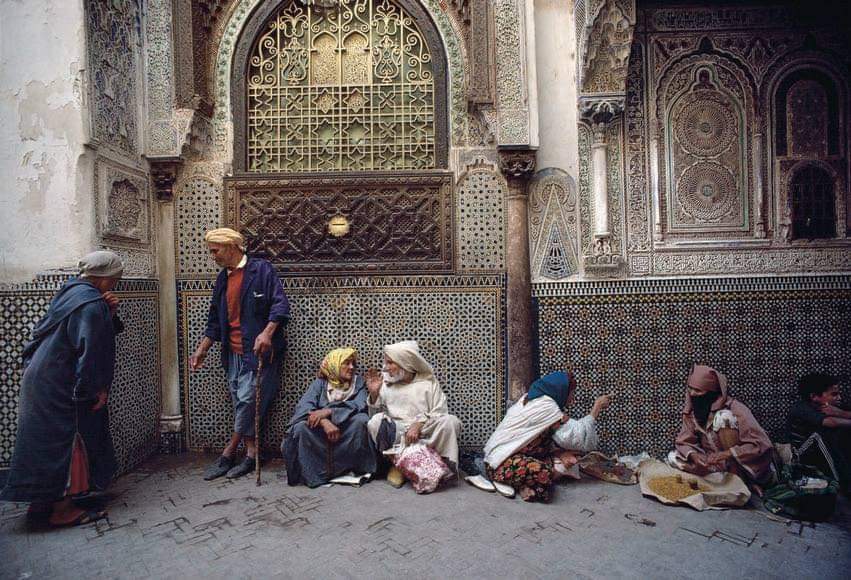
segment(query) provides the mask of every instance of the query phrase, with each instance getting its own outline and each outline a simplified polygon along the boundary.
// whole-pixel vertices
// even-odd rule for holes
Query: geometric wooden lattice
[[[254,255],[265,257],[283,271],[338,274],[402,271],[450,272],[453,267],[453,215],[452,174],[444,171],[425,172],[390,172],[348,173],[334,177],[318,176],[284,177],[273,179],[243,176],[225,179],[226,201],[225,222],[243,233],[248,241],[248,251]],[[333,235],[328,229],[333,217],[348,225],[343,235]]]
[[[247,74],[247,170],[253,172],[282,172],[405,169],[427,169],[435,167],[435,85],[430,50],[413,17],[390,0],[338,0],[327,7],[314,3],[291,0],[269,19],[251,48]]]

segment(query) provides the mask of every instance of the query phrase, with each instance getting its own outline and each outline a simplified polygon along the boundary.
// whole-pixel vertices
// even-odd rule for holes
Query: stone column
[[[592,167],[594,214],[594,239],[610,238],[608,208],[608,168],[606,134],[607,124],[602,122],[592,125],[592,132],[593,138],[591,147],[592,155],[591,163]]]
[[[653,229],[653,236],[655,242],[663,242],[663,236],[661,220],[661,204],[662,202],[660,189],[659,168],[659,145],[657,137],[653,137],[650,142],[650,177],[654,224]]]
[[[609,275],[616,272],[622,264],[622,258],[613,246],[611,232],[609,227],[608,184],[608,146],[606,132],[611,122],[622,113],[624,102],[622,98],[594,98],[585,100],[580,103],[580,111],[583,118],[591,126],[593,135],[591,165],[593,205],[594,209],[593,231],[594,245],[590,253],[584,256],[584,260],[586,273]]]
[[[508,341],[507,348],[509,396],[511,400],[519,399],[527,390],[534,377],[532,334],[531,283],[528,223],[528,183],[535,171],[535,149],[528,148],[506,148],[500,150],[500,168],[508,182],[507,210],[508,214],[506,251],[507,259],[507,329]]]
[[[174,217],[173,189],[178,163],[173,161],[151,163],[151,171],[158,202],[158,268],[160,284],[160,377],[162,392],[162,405],[160,421],[160,452],[168,454],[183,452],[183,419],[181,405],[178,366],[177,310]]]
[[[754,218],[755,228],[754,235],[758,238],[766,238],[766,232],[764,214],[763,164],[763,136],[760,130],[754,133],[752,145],[753,157],[754,187]]]

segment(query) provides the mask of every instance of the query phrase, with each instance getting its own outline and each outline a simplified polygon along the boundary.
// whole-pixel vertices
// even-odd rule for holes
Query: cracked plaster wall
[[[78,258],[94,245],[94,209],[92,195],[93,158],[84,147],[88,135],[84,84],[85,36],[83,3],[78,1],[57,2],[48,0],[0,0],[0,283],[10,284],[30,280],[40,271],[73,266]]]

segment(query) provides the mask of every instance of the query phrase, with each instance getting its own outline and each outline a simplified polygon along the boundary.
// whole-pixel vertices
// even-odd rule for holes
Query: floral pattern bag
[[[417,443],[406,447],[397,457],[395,465],[411,483],[416,493],[421,494],[434,492],[443,480],[451,477],[452,473],[438,453],[433,449],[422,443]]]

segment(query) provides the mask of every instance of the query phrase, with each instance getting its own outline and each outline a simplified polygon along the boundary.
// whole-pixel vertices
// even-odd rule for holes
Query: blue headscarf
[[[546,375],[533,382],[527,394],[527,402],[542,396],[548,396],[558,404],[559,408],[563,410],[566,405],[570,390],[571,377],[566,371],[557,371]]]

